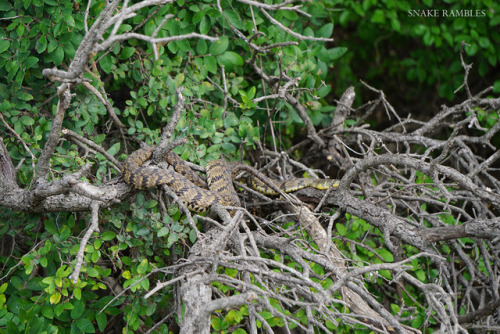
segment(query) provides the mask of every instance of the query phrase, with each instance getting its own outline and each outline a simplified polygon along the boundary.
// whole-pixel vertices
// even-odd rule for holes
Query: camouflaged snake
[[[295,191],[307,187],[313,187],[319,189],[327,189],[331,187],[338,187],[338,181],[329,179],[324,180],[310,179],[295,179],[278,182],[267,178],[249,166],[241,164],[233,164],[230,168],[222,158],[208,163],[206,167],[208,184],[182,160],[178,155],[171,151],[167,152],[165,158],[168,163],[173,166],[176,172],[168,169],[164,169],[153,166],[142,166],[150,158],[155,148],[151,146],[147,146],[132,153],[122,164],[122,174],[125,181],[129,184],[141,189],[154,187],[165,184],[173,190],[183,201],[189,209],[198,212],[206,212],[214,203],[226,206],[240,206],[240,202],[232,183],[232,175],[239,170],[244,170],[253,174],[249,183],[252,188],[264,194],[271,195],[279,195],[278,190],[286,193]],[[268,186],[271,181],[273,186]]]

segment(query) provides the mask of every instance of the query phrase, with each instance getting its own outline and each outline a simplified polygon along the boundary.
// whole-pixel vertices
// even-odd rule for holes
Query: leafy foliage
[[[394,81],[396,85],[412,87],[407,91],[417,97],[427,87],[436,87],[440,96],[449,100],[455,99],[454,92],[463,81],[463,70],[457,55],[462,41],[470,45],[465,49],[467,55],[475,65],[481,77],[487,77],[498,69],[500,57],[495,46],[500,43],[500,35],[498,27],[500,23],[500,4],[495,1],[457,1],[453,0],[441,2],[431,1],[419,1],[366,0],[359,2],[350,2],[332,1],[327,5],[331,11],[331,17],[341,25],[337,30],[345,30],[349,32],[349,37],[338,42],[349,49],[348,55],[339,61],[337,66],[339,74],[347,83],[341,85],[337,90],[342,93],[346,86],[356,82],[360,72],[356,69],[363,65],[362,77],[371,82]],[[496,86],[500,85],[500,81],[493,76],[491,80],[496,80]],[[401,89],[396,89],[396,94],[402,94]],[[338,6],[343,6],[343,10],[335,10]],[[391,92],[386,87],[385,92]],[[483,88],[479,86],[476,90]]]

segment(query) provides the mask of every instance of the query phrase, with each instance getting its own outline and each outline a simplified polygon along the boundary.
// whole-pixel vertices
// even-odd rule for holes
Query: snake
[[[177,154],[170,150],[165,153],[165,159],[175,170],[161,168],[149,165],[144,165],[146,161],[150,159],[156,146],[145,146],[129,155],[122,164],[121,171],[125,182],[139,189],[145,189],[165,185],[172,189],[176,194],[191,211],[202,213],[208,211],[212,205],[217,204],[225,206],[232,206],[239,207],[241,203],[232,183],[233,176],[243,169],[251,174],[249,184],[254,190],[267,195],[276,195],[293,192],[307,187],[311,187],[324,190],[333,187],[338,187],[338,180],[326,179],[321,180],[304,178],[281,181],[271,180],[250,166],[240,163],[228,165],[224,159],[219,159],[208,162],[206,166],[208,184],[199,174],[191,169]]]

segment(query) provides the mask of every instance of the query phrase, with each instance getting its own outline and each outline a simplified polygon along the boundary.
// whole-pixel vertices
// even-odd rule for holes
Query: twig
[[[108,114],[121,131],[125,128],[125,126],[119,119],[114,111],[113,107],[104,95],[104,96],[94,87],[89,83],[87,82],[82,82],[82,84],[94,94],[105,107],[108,113]]]
[[[72,273],[68,278],[73,281],[74,284],[78,283],[78,279],[82,264],[83,264],[83,259],[86,246],[91,235],[95,232],[99,232],[98,224],[98,220],[99,202],[93,201],[90,208],[91,212],[90,224],[86,232],[81,241],[78,253],[76,259],[76,263]]]
[[[260,8],[260,10],[272,23],[276,25],[281,29],[285,31],[296,38],[300,40],[322,41],[323,42],[333,42],[334,40],[333,38],[311,37],[302,35],[298,33],[297,33],[285,26],[280,22],[273,18],[264,8]]]
[[[464,51],[465,46],[470,46],[468,47],[472,46],[464,41],[461,42],[460,52],[460,56],[461,64],[464,69],[465,73],[464,74],[464,79],[462,85],[457,88],[454,92],[455,95],[462,87],[465,87],[466,92],[469,99],[473,98],[468,85],[468,79],[469,73],[472,68],[473,63],[469,64],[465,64],[464,58],[463,56],[465,52]]]
[[[171,138],[178,122],[182,114],[185,104],[186,99],[182,94],[183,87],[176,88],[177,99],[177,103],[175,107],[171,118],[163,130],[162,137],[162,143],[165,142]]]
[[[71,140],[76,141],[83,143],[89,147],[104,155],[108,160],[114,164],[116,170],[120,171],[121,169],[121,163],[115,158],[107,152],[104,148],[92,141],[82,136],[71,130],[67,129],[63,129],[62,132],[63,136]]]
[[[5,120],[2,113],[0,113],[0,118],[4,124],[7,129],[21,142],[25,150],[30,154],[32,159],[31,163],[33,172],[35,178],[36,172],[35,167],[35,163],[36,159],[34,155],[28,147],[24,140],[20,137],[17,133]],[[3,146],[3,141],[2,144]]]

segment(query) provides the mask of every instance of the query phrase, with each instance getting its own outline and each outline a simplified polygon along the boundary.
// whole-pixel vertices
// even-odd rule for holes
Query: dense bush
[[[339,45],[347,47],[349,52],[335,64],[337,93],[341,93],[348,85],[357,84],[359,77],[381,88],[406,112],[412,112],[415,116],[423,113],[428,117],[430,112],[422,111],[429,107],[429,102],[439,106],[434,100],[446,102],[454,99],[458,95],[454,92],[463,82],[463,69],[457,56],[462,40],[470,45],[465,49],[468,63],[474,63],[476,70],[472,73],[471,86],[476,91],[483,89],[491,82],[496,80],[495,85],[500,91],[500,82],[497,75],[500,64],[500,54],[497,46],[500,44],[500,4],[495,1],[402,1],[368,0],[359,2],[334,2],[330,4],[332,18],[336,23],[334,36]],[[437,100],[436,91],[441,99]]]
[[[222,155],[231,160],[251,158],[249,153],[263,145],[281,152],[330,124],[335,108],[334,100],[349,86],[361,78],[380,89],[415,86],[436,88],[439,96],[452,100],[454,90],[464,81],[458,50],[463,39],[472,46],[465,49],[479,75],[487,78],[498,67],[500,35],[500,5],[494,1],[447,2],[443,9],[485,9],[485,17],[446,19],[409,17],[408,10],[442,8],[429,1],[418,2],[373,0],[360,2],[316,1],[301,3],[301,11],[267,9],[273,19],[293,31],[288,33],[264,13],[242,1],[212,1],[191,2],[181,1],[142,8],[121,24],[115,34],[133,33],[161,38],[195,33],[219,39],[213,42],[206,38],[191,38],[153,44],[144,39],[132,38],[104,45],[111,35],[111,26],[102,38],[103,48],[91,56],[82,77],[70,79],[72,98],[62,125],[64,134],[51,157],[48,181],[54,181],[81,170],[89,161],[94,164],[78,177],[96,186],[116,181],[120,174],[112,158],[120,161],[142,143],[157,144],[179,101],[178,88],[188,100],[172,138],[187,137],[188,143],[175,150],[184,159],[201,165]],[[170,280],[172,273],[156,269],[174,265],[187,254],[187,246],[197,241],[197,233],[178,206],[162,207],[162,194],[140,192],[134,197],[103,208],[99,211],[99,233],[94,233],[84,248],[84,264],[77,284],[69,279],[91,215],[86,210],[50,210],[33,201],[33,206],[4,207],[0,210],[2,246],[0,250],[0,332],[83,333],[104,332],[116,328],[138,333],[152,327],[178,307],[173,288],[147,299],[142,298],[156,282]],[[28,0],[0,0],[0,102],[2,139],[16,168],[17,184],[26,191],[39,187],[37,166],[48,141],[60,99],[57,91],[64,83],[64,79],[42,75],[43,70],[55,67],[68,71],[87,32],[105,7],[106,1]],[[360,264],[394,262],[393,255],[374,237],[383,238],[383,233],[355,215],[345,213],[343,223],[336,224],[337,234],[345,240],[358,240],[372,231],[366,247],[352,259]],[[212,316],[212,331],[244,333],[242,325],[250,310],[244,305]],[[426,258],[412,260],[413,274],[423,282],[433,281],[439,274]],[[270,297],[273,308],[296,319],[297,325],[307,326],[310,315],[306,308],[284,309],[280,303]],[[260,311],[259,327],[284,327],[284,320],[268,309]],[[421,308],[409,325],[433,327],[437,321]],[[411,287],[405,296],[405,304],[425,304],[425,297]],[[319,328],[349,333],[353,324],[325,322]],[[263,258],[284,262],[295,269],[302,266],[289,257],[280,260],[279,254],[262,252]],[[481,110],[478,117],[491,128],[497,119],[496,114]],[[410,315],[393,300],[384,300],[392,314]],[[276,90],[287,82],[288,92],[307,113],[301,114],[291,99]],[[232,287],[217,282],[212,285],[221,295],[235,293]],[[373,286],[393,278],[388,269],[367,285]],[[162,333],[179,329],[171,318],[156,330]],[[237,269],[222,268],[223,274],[231,278],[240,277]],[[102,147],[103,151],[82,144],[82,137]],[[312,270],[318,275],[325,275],[325,268],[315,264]],[[334,282],[329,278],[317,283],[326,289]],[[292,153],[297,158],[311,152],[300,150]],[[415,247],[405,248],[409,256],[416,254]],[[349,247],[338,241],[338,247],[349,253]],[[356,124],[356,114],[345,125]],[[421,175],[418,183],[432,182]],[[201,228],[201,222],[194,216],[194,223]],[[418,91],[396,93],[419,95]],[[306,235],[314,250],[317,245]],[[472,88],[485,88],[480,82]],[[454,218],[443,214],[443,221]],[[383,300],[382,291],[374,294]],[[488,266],[481,262],[481,272]]]

